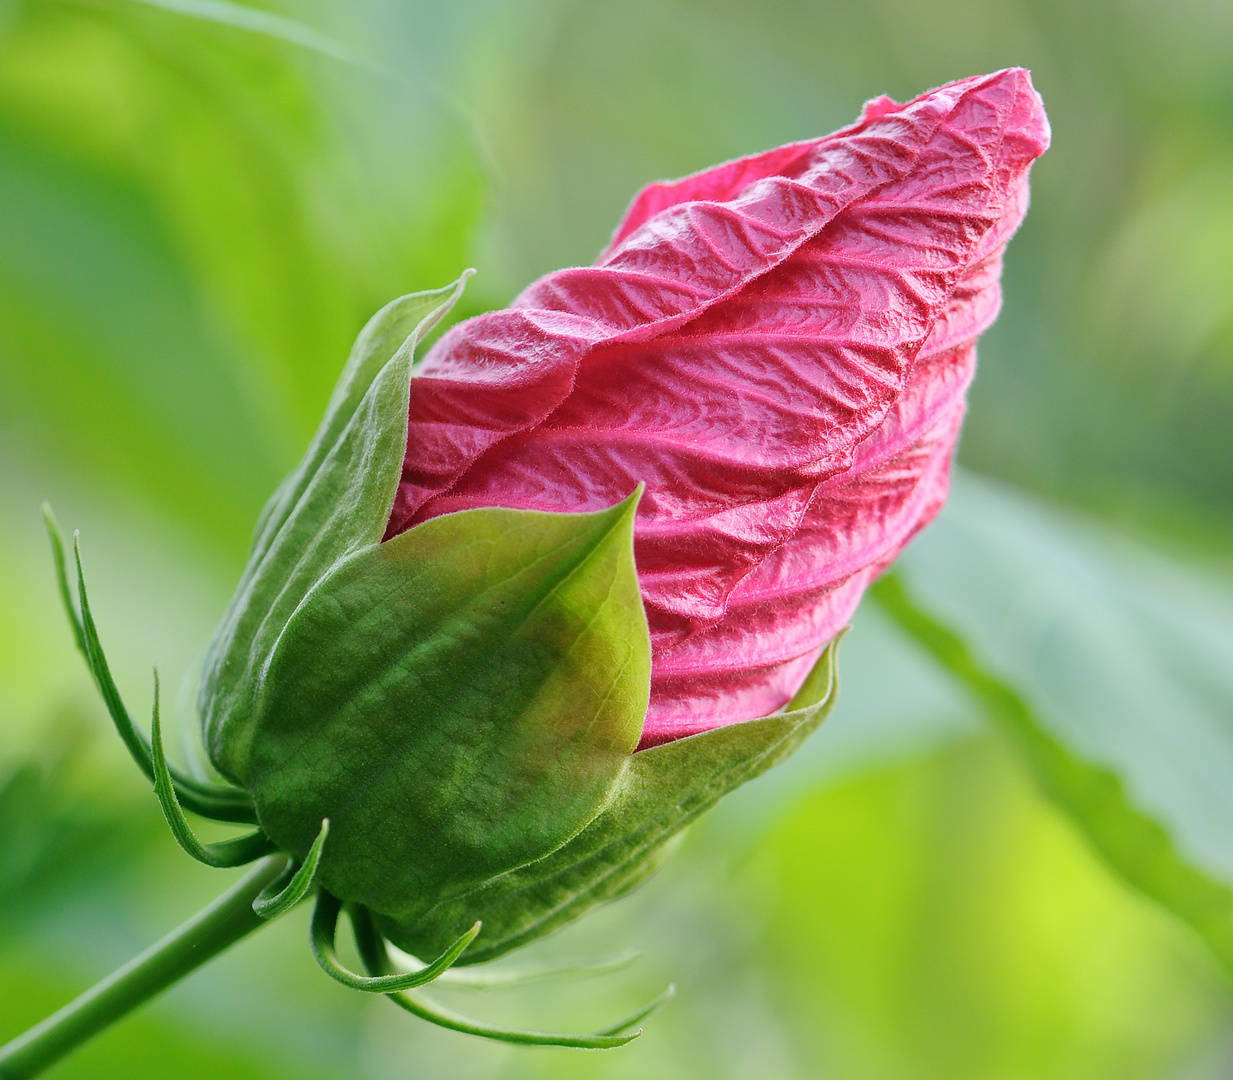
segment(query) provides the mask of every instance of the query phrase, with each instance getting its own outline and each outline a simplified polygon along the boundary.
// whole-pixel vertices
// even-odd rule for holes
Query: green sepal
[[[360,334],[319,427],[302,461],[271,497],[259,519],[248,564],[205,660],[198,700],[207,749],[216,767],[228,778],[247,788],[249,751],[256,698],[262,674],[287,620],[314,585],[350,554],[380,542],[394,501],[406,446],[410,371],[415,347],[455,304],[470,273],[446,288],[402,297],[379,311]]]
[[[469,964],[485,962],[532,941],[584,913],[589,907],[627,892],[656,869],[675,835],[729,792],[788,757],[825,718],[835,702],[837,637],[826,648],[800,691],[783,712],[762,719],[734,724],[641,751],[630,758],[605,809],[576,837],[546,858],[516,869],[463,895],[452,897],[408,921],[377,917],[378,928],[393,944],[414,955],[431,955],[463,925],[482,918],[486,932],[460,962]]]
[[[262,826],[282,849],[304,853],[323,818],[330,818],[332,841],[321,863],[321,883],[331,893],[408,924],[433,905],[555,850],[584,828],[606,804],[638,741],[649,698],[650,642],[633,559],[633,528],[639,491],[605,512],[570,514],[487,508],[442,516],[349,558],[317,585],[288,622],[265,676],[252,740],[250,782]],[[454,928],[439,953],[474,919]]]

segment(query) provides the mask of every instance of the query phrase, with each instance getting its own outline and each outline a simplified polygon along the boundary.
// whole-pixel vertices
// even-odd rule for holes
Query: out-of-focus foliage
[[[1008,254],[1003,317],[985,338],[961,458],[968,467],[1103,520],[1097,528],[974,483],[907,557],[904,576],[1079,754],[1119,773],[1136,804],[1166,826],[1182,854],[1215,879],[1233,881],[1228,822],[1230,547],[1233,542],[1233,7],[1218,0],[833,0],[453,0],[282,1],[269,9],[322,33],[359,62],[133,0],[6,0],[0,9],[0,1031],[4,1039],[134,953],[221,890],[228,875],[187,864],[161,830],[153,800],[107,730],[57,607],[37,506],[45,496],[82,532],[94,607],[121,685],[139,715],[149,703],[149,665],[159,663],[191,763],[193,669],[239,571],[258,508],[311,433],[356,330],[387,299],[479,269],[462,314],[505,301],[535,274],[592,258],[640,184],[841,125],[874,93],[905,97],[952,78],[1013,64],[1029,65],[1054,121],[1054,147],[1033,172],[1033,209]],[[459,1008],[519,1024],[588,1026],[674,977],[681,994],[628,1051],[597,1056],[493,1047],[430,1029],[328,983],[307,957],[302,912],[265,931],[57,1069],[53,1076],[315,1077],[490,1076],[1218,1078],[1233,1060],[1233,1015],[1226,981],[1191,932],[1114,876],[983,727],[978,708],[874,609],[862,611],[840,654],[841,704],[800,756],[721,806],[650,886],[535,948],[541,956],[602,955],[638,943],[649,956],[610,981],[540,985],[523,996],[451,992]]]
[[[905,609],[903,622],[982,702],[1022,749],[1044,786],[1124,876],[1193,924],[1233,972],[1233,797],[1228,780],[1233,773],[1233,588],[1155,557],[1108,530],[1050,515],[964,477],[944,518],[904,559],[904,571],[932,610],[953,624],[930,627]],[[941,640],[957,630],[973,659],[967,662]],[[887,608],[904,608],[903,599],[892,600]]]

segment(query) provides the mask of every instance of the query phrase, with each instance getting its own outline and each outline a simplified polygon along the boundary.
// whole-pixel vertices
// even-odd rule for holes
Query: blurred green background
[[[193,669],[238,576],[257,510],[308,441],[355,332],[383,302],[478,267],[462,315],[502,304],[537,274],[593,258],[640,184],[839,127],[881,91],[902,99],[954,78],[1016,64],[1030,67],[1053,120],[1054,147],[1033,172],[1033,209],[1007,257],[1003,316],[983,340],[954,505],[910,553],[904,573],[1034,705],[1055,737],[1121,778],[1131,798],[1220,889],[1233,879],[1233,7],[1225,0],[450,0],[286,0],[267,16],[207,0],[0,1],[0,1040],[17,1033],[190,914],[228,879],[181,856],[107,723],[59,612],[37,505],[49,497],[67,527],[81,529],[97,621],[131,708],[147,709],[151,664],[159,664],[184,757],[193,760]],[[1017,750],[942,671],[867,603],[841,654],[842,702],[800,757],[739,793],[691,833],[668,869],[637,894],[535,947],[537,956],[598,956],[638,945],[646,955],[622,974],[508,994],[453,991],[447,1003],[494,1019],[551,1028],[600,1025],[676,980],[680,994],[631,1048],[610,1054],[514,1049],[441,1032],[329,982],[308,956],[303,910],[246,943],[52,1072],[58,1078],[726,1077],[981,1080],[1212,1080],[1233,1075],[1233,1002],[1228,975],[1184,922],[1131,887],[1094,852],[1083,820],[1048,800]]]

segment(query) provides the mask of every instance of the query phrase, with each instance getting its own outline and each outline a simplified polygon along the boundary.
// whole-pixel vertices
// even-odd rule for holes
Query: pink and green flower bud
[[[835,641],[867,584],[941,507],[979,334],[998,312],[1001,252],[1026,210],[1028,168],[1048,145],[1048,122],[1026,72],[1014,69],[945,86],[903,106],[878,98],[851,128],[644,190],[595,266],[558,271],[530,286],[509,308],[456,325],[410,375],[413,350],[463,286],[401,299],[379,313],[361,335],[312,447],[264,512],[244,578],[209,655],[199,698],[207,745],[217,768],[252,794],[262,828],[277,845],[303,856],[329,818],[319,880],[332,895],[367,907],[385,936],[417,956],[437,955],[478,918],[485,930],[461,961],[489,960],[633,886],[655,867],[672,836],[724,794],[792,752],[833,703]]]

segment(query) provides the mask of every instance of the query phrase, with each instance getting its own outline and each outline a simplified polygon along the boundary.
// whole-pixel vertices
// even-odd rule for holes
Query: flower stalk
[[[243,878],[203,910],[51,1016],[0,1049],[0,1080],[22,1080],[39,1075],[84,1043],[269,921],[255,912],[253,905],[263,891],[286,871],[290,861],[285,854],[273,854],[256,863]]]

